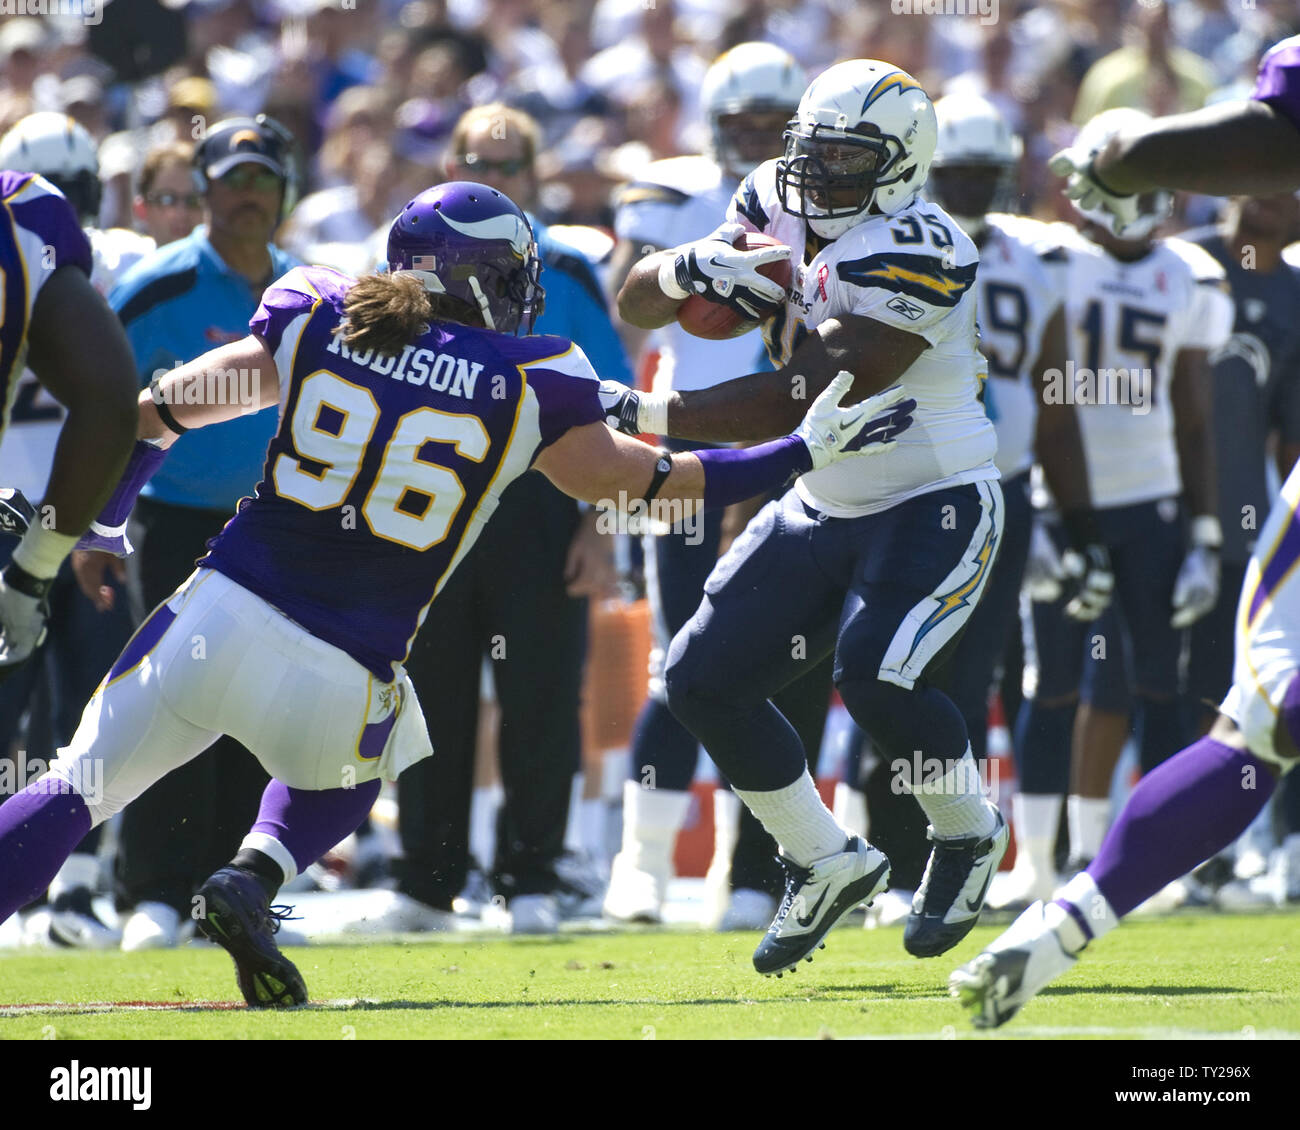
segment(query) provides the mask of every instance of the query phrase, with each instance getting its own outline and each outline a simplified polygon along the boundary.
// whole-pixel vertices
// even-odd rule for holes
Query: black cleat
[[[258,1008],[282,1008],[307,1003],[308,995],[305,984],[296,967],[278,950],[273,937],[292,907],[269,907],[269,899],[256,877],[237,868],[226,867],[216,871],[203,885],[197,894],[203,913],[197,920],[197,927],[207,938],[224,948],[234,960],[239,987],[248,1006]]]

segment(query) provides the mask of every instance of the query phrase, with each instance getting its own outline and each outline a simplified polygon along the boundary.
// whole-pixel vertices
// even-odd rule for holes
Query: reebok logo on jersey
[[[887,307],[906,318],[914,321],[920,319],[924,313],[924,309],[900,296],[896,296],[886,303]]]

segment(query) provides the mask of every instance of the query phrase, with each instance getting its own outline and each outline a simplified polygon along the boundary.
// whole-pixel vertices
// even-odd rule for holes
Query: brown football
[[[711,340],[723,340],[739,336],[754,329],[760,323],[745,317],[728,307],[699,295],[693,295],[684,301],[678,309],[677,320],[684,330],[696,337]],[[788,290],[794,277],[791,259],[784,259],[760,266],[759,272]],[[774,246],[785,246],[777,240],[764,234],[745,231],[734,245],[741,250],[754,250]]]

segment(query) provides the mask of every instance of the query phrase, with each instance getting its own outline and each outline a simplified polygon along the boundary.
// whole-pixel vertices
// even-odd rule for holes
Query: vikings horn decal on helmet
[[[701,86],[700,101],[710,129],[710,156],[736,178],[742,178],[779,151],[778,134],[795,112],[807,82],[803,69],[789,52],[772,44],[761,42],[747,42],[735,46],[718,57],[706,72]],[[752,115],[779,115],[782,119],[769,135],[767,129],[745,120]]]
[[[1074,205],[1079,214],[1125,240],[1141,240],[1151,235],[1154,230],[1172,211],[1174,197],[1168,191],[1159,190],[1139,196],[1137,220],[1124,226],[1122,234],[1115,231],[1115,216],[1102,209],[1082,209]],[[1077,136],[1075,145],[1094,154],[1121,130],[1139,128],[1151,119],[1147,113],[1131,108],[1115,108],[1098,114],[1086,123]]]
[[[987,212],[1014,210],[1013,174],[1022,152],[1022,144],[995,105],[982,97],[967,95],[948,95],[938,100],[934,105],[938,127],[937,142],[926,193],[956,220],[967,233],[977,240],[983,234]]]
[[[486,328],[508,333],[530,333],[544,306],[544,291],[539,282],[541,265],[530,224],[522,211],[507,196],[484,184],[451,181],[426,190],[407,204],[390,228],[386,254],[390,270],[414,275],[433,293],[446,294],[480,313]]]
[[[98,174],[97,147],[90,133],[70,116],[55,110],[29,114],[17,122],[0,139],[0,169],[41,174],[62,192],[74,209],[83,225],[93,224],[98,216],[102,190]]]
[[[876,60],[852,60],[829,67],[810,84],[786,133],[785,157],[777,162],[776,181],[779,199],[786,212],[804,217],[815,234],[833,240],[861,222],[871,211],[892,215],[908,205],[926,181],[935,146],[937,129],[933,104],[914,77],[889,63]]]

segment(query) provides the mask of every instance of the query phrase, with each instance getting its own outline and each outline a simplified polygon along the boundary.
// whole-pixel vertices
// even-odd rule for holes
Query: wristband
[[[668,426],[668,402],[673,393],[669,392],[656,393],[644,392],[638,394],[637,419],[637,427],[642,434],[661,436],[669,435]]]
[[[1210,515],[1201,515],[1193,518],[1190,525],[1189,540],[1191,545],[1217,551],[1222,548],[1223,540],[1221,525],[1217,517]]]
[[[658,272],[658,284],[661,291],[666,297],[675,301],[683,301],[691,296],[692,290],[683,287],[679,280],[677,264],[682,257],[668,254],[661,261]]]
[[[2,575],[6,586],[14,591],[37,601],[45,600],[54,583],[55,577],[37,578],[12,560],[0,574]]]
[[[661,448],[658,453],[659,457],[656,463],[653,477],[647,490],[642,497],[642,501],[648,503],[656,497],[664,482],[669,476],[673,468],[671,454],[666,450]]]
[[[179,436],[190,430],[176,420],[160,389],[160,378],[155,378],[151,383],[149,389],[151,399],[164,425],[175,434]]]
[[[13,553],[12,560],[25,573],[38,580],[52,580],[77,541],[77,536],[63,534],[36,523],[29,527]]]

